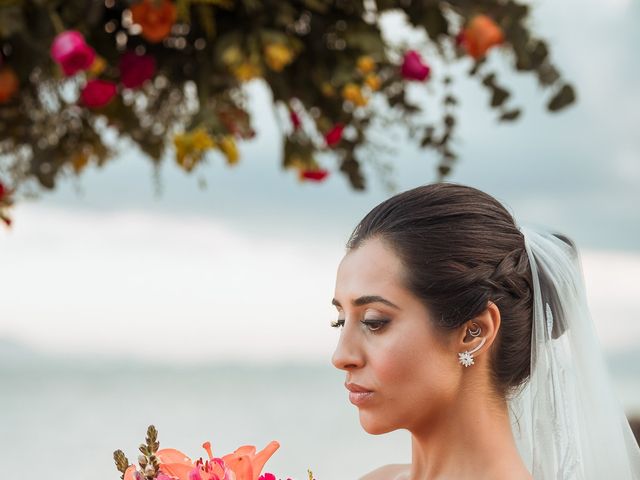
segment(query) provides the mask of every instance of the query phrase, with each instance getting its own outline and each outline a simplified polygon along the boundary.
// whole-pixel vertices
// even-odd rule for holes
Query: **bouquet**
[[[260,474],[266,462],[280,446],[277,441],[271,441],[264,449],[256,453],[256,447],[249,445],[241,446],[232,453],[219,457],[214,457],[210,442],[204,442],[202,446],[208,454],[209,460],[198,459],[195,462],[179,450],[170,448],[160,449],[155,426],[150,425],[147,430],[146,442],[140,445],[139,450],[138,465],[131,464],[121,449],[114,452],[114,460],[123,480],[277,480],[273,473]],[[307,470],[309,480],[315,480],[311,471]]]

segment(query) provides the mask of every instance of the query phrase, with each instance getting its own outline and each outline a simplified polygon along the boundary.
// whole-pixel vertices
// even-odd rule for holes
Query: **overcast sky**
[[[231,170],[215,154],[200,174],[186,175],[169,162],[160,171],[163,193],[156,196],[151,163],[131,150],[100,170],[90,170],[77,182],[66,181],[36,202],[19,204],[14,210],[15,228],[0,233],[0,290],[3,294],[0,334],[40,348],[63,352],[92,352],[186,359],[217,358],[328,358],[337,337],[327,324],[335,315],[330,303],[336,267],[351,229],[369,209],[390,195],[369,167],[369,189],[363,193],[353,192],[338,172],[319,185],[298,183],[293,173],[281,170],[281,138],[266,89],[259,81],[249,84],[257,139],[240,145],[241,163]],[[461,158],[449,180],[481,188],[505,203],[519,222],[550,225],[573,237],[581,248],[593,312],[604,344],[609,348],[630,348],[640,342],[640,310],[635,301],[640,295],[640,177],[640,57],[636,52],[639,41],[640,4],[629,0],[545,1],[534,4],[533,28],[551,42],[552,59],[578,90],[578,104],[559,114],[549,115],[544,108],[550,93],[541,91],[532,75],[503,75],[501,80],[514,88],[513,105],[524,106],[524,116],[515,124],[497,125],[486,91],[460,73],[457,89],[461,98],[457,147]],[[392,160],[399,190],[434,181],[436,156],[411,146],[402,135],[388,138],[380,138],[399,147]],[[416,39],[396,16],[386,23],[393,35]],[[490,60],[502,72],[507,57],[496,50]],[[197,188],[199,175],[206,177],[208,189]],[[331,158],[324,165],[334,168]]]

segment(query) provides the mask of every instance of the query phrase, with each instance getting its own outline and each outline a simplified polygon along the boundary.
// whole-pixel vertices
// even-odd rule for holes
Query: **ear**
[[[478,357],[488,351],[496,338],[501,322],[501,318],[500,311],[497,305],[491,301],[488,301],[487,306],[483,312],[461,326],[461,330],[459,338],[459,351],[471,350],[481,343],[482,339],[486,339],[484,344],[479,350],[474,353],[474,358]],[[475,331],[480,327],[480,334],[475,337],[469,334],[469,330]]]

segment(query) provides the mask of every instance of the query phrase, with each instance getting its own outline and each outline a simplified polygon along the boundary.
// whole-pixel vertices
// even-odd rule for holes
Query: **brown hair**
[[[415,188],[396,195],[378,205],[366,215],[356,227],[347,243],[347,250],[355,249],[366,240],[374,237],[383,241],[397,253],[405,268],[407,288],[420,298],[431,313],[439,328],[445,331],[453,330],[484,311],[490,300],[498,306],[501,314],[501,325],[492,349],[491,370],[493,385],[501,396],[505,396],[529,379],[531,366],[532,300],[531,271],[523,237],[512,216],[503,205],[490,195],[472,187],[451,183],[435,183]]]
[[[634,418],[629,418],[629,423],[636,440],[636,441],[640,447],[640,418],[636,417],[632,417]]]

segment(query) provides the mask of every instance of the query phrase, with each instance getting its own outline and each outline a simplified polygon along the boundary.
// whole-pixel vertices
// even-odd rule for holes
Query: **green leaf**
[[[205,5],[198,5],[198,11],[199,21],[208,38],[213,39],[216,35],[216,23],[213,11],[212,9]]]
[[[428,36],[434,41],[438,41],[449,34],[448,29],[448,23],[441,9],[440,4],[425,7],[419,22],[425,29]]]
[[[319,13],[327,13],[330,8],[330,0],[303,0],[303,5],[310,10],[315,11]]]
[[[5,2],[0,4],[0,38],[6,38],[11,36],[24,30],[25,26],[20,4],[22,2],[11,1],[5,0]]]
[[[300,167],[311,169],[315,168],[317,164],[313,156],[315,150],[310,142],[302,141],[298,141],[286,136],[285,141],[283,155],[283,168]]]
[[[365,24],[348,25],[343,37],[347,44],[348,48],[355,49],[380,57],[384,55],[385,47],[380,31],[376,28]]]

